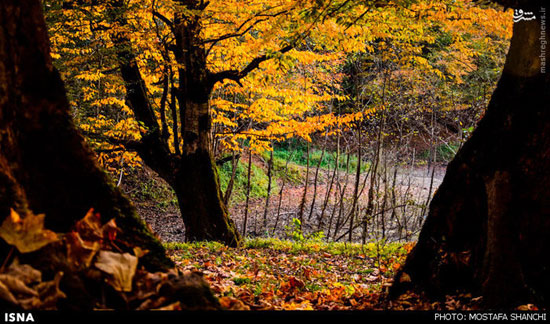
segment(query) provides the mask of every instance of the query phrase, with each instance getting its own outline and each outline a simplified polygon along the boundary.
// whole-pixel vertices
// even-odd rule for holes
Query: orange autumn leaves
[[[109,275],[106,280],[116,291],[130,291],[137,264],[138,258],[127,253],[122,254],[104,250],[113,244],[119,230],[113,220],[101,225],[99,215],[91,209],[84,218],[76,223],[74,230],[64,235],[59,235],[52,231],[44,228],[45,215],[28,212],[25,217],[21,217],[16,211],[12,209],[10,215],[5,219],[0,227],[0,237],[23,254],[36,251],[56,241],[66,252],[66,261],[68,266],[73,269],[85,268],[90,267],[95,256],[99,253],[94,266]],[[20,265],[16,257],[9,267],[0,269],[0,298],[26,309],[53,309],[58,299],[65,298],[65,294],[59,290],[59,284],[64,272],[58,272],[52,282],[42,281],[41,272],[26,264]],[[4,262],[10,261],[10,254]],[[143,252],[138,249],[141,257]],[[32,289],[28,285],[33,284]]]
[[[376,244],[367,244],[362,248],[358,245],[344,247],[343,244],[317,243],[306,242],[300,243],[270,239],[259,239],[247,242],[246,246],[234,249],[211,243],[176,244],[170,248],[172,258],[182,270],[199,270],[208,282],[224,307],[236,310],[338,310],[381,309],[378,299],[391,283],[396,269],[403,260],[407,252],[413,244],[389,244],[385,247],[379,246],[380,258],[377,257]]]
[[[363,1],[303,1],[289,0],[249,1],[210,1],[200,14],[202,27],[199,34],[207,54],[207,68],[212,73],[245,67],[255,58],[265,54],[271,57],[238,84],[232,81],[218,82],[211,96],[214,137],[222,151],[240,150],[247,141],[255,152],[269,150],[273,141],[281,141],[291,137],[299,137],[309,141],[312,134],[327,131],[332,133],[356,126],[348,121],[370,119],[374,112],[384,109],[399,109],[398,104],[382,103],[375,92],[369,105],[349,114],[335,115],[335,106],[350,99],[342,92],[343,64],[356,53],[392,62],[399,67],[392,75],[392,79],[405,78],[412,85],[404,91],[417,95],[442,81],[452,84],[461,84],[466,74],[476,69],[474,62],[476,55],[487,52],[489,57],[501,38],[509,38],[511,31],[510,15],[486,6],[475,6],[471,0],[451,1],[420,0],[405,6],[402,1],[392,1],[381,7],[368,8]],[[88,10],[52,9],[50,26],[53,50],[65,79],[69,81],[69,94],[78,126],[85,132],[138,141],[143,130],[124,101],[125,90],[112,56],[113,46],[105,34],[111,29],[118,29],[130,38],[157,117],[161,118],[163,83],[167,65],[173,72],[180,68],[169,48],[174,41],[169,26],[154,16],[155,12],[171,20],[176,12],[184,12],[189,9],[170,0],[141,1],[130,0],[126,14],[128,25],[124,26],[109,23],[105,17],[107,2],[100,2]],[[98,138],[89,140],[99,152],[100,164],[116,174],[126,166],[136,167],[141,158],[119,145]],[[423,53],[424,47],[434,45],[442,32],[449,36],[450,43],[430,61]],[[291,40],[300,40],[294,49],[282,55],[277,51]],[[173,145],[174,119],[167,114],[169,145]],[[334,13],[325,17],[318,17],[313,13],[322,11]],[[442,109],[456,109],[454,103]],[[175,87],[178,81],[174,73],[173,78]]]

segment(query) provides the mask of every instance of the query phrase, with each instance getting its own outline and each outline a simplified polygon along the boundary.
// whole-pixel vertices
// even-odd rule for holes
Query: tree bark
[[[48,38],[39,1],[20,1],[9,0],[0,2],[0,218],[7,217],[10,208],[14,208],[24,215],[29,211],[46,214],[45,227],[58,232],[67,232],[76,221],[83,217],[90,208],[94,208],[105,222],[113,218],[123,230],[122,238],[151,251],[143,260],[151,269],[163,269],[173,264],[165,255],[164,250],[157,239],[153,237],[136,213],[134,208],[97,165],[92,153],[76,130],[69,115],[69,107],[63,84],[51,61]]]
[[[541,10],[547,10],[541,1],[508,1],[513,5],[536,15],[536,20],[515,22],[511,44],[503,72],[485,115],[472,135],[449,165],[443,182],[437,191],[431,204],[429,213],[416,246],[408,257],[404,267],[397,275],[391,291],[394,296],[410,288],[420,288],[435,297],[462,290],[482,295],[488,307],[504,308],[532,302],[546,307],[550,306],[550,260],[547,255],[550,250],[550,185],[550,76],[541,69],[548,58],[547,51],[542,51],[548,40],[542,23]]]
[[[176,46],[175,57],[180,66],[179,71],[179,80],[181,127],[183,142],[183,146],[179,170],[180,174],[176,175],[176,190],[184,222],[186,226],[187,240],[215,240],[220,241],[230,246],[237,246],[241,240],[234,223],[229,217],[228,213],[219,184],[219,177],[212,151],[212,127],[210,97],[213,88],[207,67],[205,48],[200,38],[201,32],[200,15],[192,15],[188,17],[181,13],[174,19],[174,35],[176,39]],[[204,3],[191,0],[182,2],[191,10],[203,10]]]
[[[122,77],[125,83],[127,104],[132,110],[137,120],[141,122],[148,128],[140,142],[133,144],[140,157],[174,189],[177,198],[185,228],[186,241],[199,241],[210,240],[219,241],[230,246],[237,246],[241,239],[233,222],[228,215],[219,184],[219,179],[211,148],[211,116],[209,98],[213,86],[208,78],[208,73],[204,48],[199,39],[201,28],[198,15],[186,16],[179,12],[174,19],[174,34],[176,41],[174,53],[178,64],[179,84],[177,88],[177,100],[179,107],[181,137],[184,142],[180,153],[179,145],[175,149],[175,154],[170,151],[167,138],[162,136],[161,130],[147,93],[147,87],[141,75],[135,55],[132,50],[130,41],[126,35],[113,33],[111,37],[117,48],[117,54]],[[120,11],[113,10],[120,25],[126,25],[126,19]],[[189,8],[199,10],[197,1],[183,1]],[[114,1],[113,8],[120,9],[122,3]]]

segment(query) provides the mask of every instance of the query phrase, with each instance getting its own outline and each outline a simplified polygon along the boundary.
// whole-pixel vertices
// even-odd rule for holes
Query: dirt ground
[[[282,238],[288,237],[288,227],[291,223],[293,218],[298,218],[300,203],[302,199],[305,184],[290,184],[286,183],[281,196],[279,192],[272,192],[266,219],[267,227],[264,227],[265,198],[258,198],[250,199],[247,226],[247,236],[268,236]],[[339,207],[337,190],[344,190],[344,173],[339,174],[342,185],[340,187],[333,185],[331,197],[323,213],[323,207],[329,185],[329,174],[325,171],[320,173],[316,191],[313,185],[313,173],[309,176],[308,193],[303,215],[304,222],[303,229],[305,233],[311,233],[322,229],[326,235],[329,225],[333,226],[340,213],[345,216],[349,213],[351,204],[348,199],[341,212]],[[432,195],[443,180],[445,169],[445,165],[437,165],[433,170],[426,166],[404,167],[398,170],[396,182],[396,205],[405,205],[399,201],[414,201],[420,204],[426,203],[430,191],[431,173],[434,169],[433,183],[431,190]],[[173,204],[161,207],[153,201],[141,201],[133,199],[139,213],[157,236],[164,242],[183,242],[185,229],[177,207]],[[245,202],[230,205],[229,211],[241,234],[244,221]],[[360,187],[362,190],[357,204],[364,209],[370,184],[362,178]],[[406,214],[415,215],[418,229],[421,222],[420,207],[414,206],[399,209]],[[350,174],[347,179],[346,196],[352,196],[354,176]],[[345,227],[338,233],[330,233],[330,237],[339,238],[345,233]],[[314,190],[316,193],[316,200],[311,213]],[[393,180],[388,180],[386,186],[391,187]],[[329,219],[332,215],[333,219],[332,224]],[[322,213],[324,218],[319,221]],[[354,232],[354,237],[360,235]],[[380,185],[384,188],[383,180]],[[380,204],[380,196],[377,204]],[[122,189],[127,191],[128,187]]]

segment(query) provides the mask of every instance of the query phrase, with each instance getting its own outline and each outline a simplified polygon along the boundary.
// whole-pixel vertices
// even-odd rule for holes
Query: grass
[[[456,142],[455,143],[443,144],[438,145],[435,149],[436,149],[436,162],[449,162],[453,159],[457,152],[460,147],[460,143]],[[430,160],[432,154],[430,149],[420,152],[419,159],[424,160]]]
[[[264,198],[267,196],[268,178],[266,171],[262,168],[253,163],[251,166],[251,177],[250,198]],[[233,188],[232,197],[233,201],[244,201],[246,198],[246,190],[248,179],[247,177],[248,173],[248,165],[242,162],[238,162],[235,176],[235,180]],[[218,168],[220,180],[220,185],[223,192],[226,190],[232,174],[231,163],[225,163],[224,165]],[[272,177],[272,183],[271,194],[278,192],[278,186],[276,181],[276,177]]]
[[[301,254],[321,253],[328,254],[335,256],[346,256],[350,257],[359,256],[365,256],[371,258],[391,258],[397,255],[405,255],[411,248],[411,243],[387,242],[381,241],[373,242],[369,242],[365,244],[336,242],[302,241],[298,242],[290,240],[284,240],[276,238],[247,238],[244,244],[238,249],[245,250],[269,250],[273,252],[278,252],[296,255]],[[216,254],[220,251],[227,251],[229,248],[220,243],[211,241],[197,242],[186,243],[176,242],[164,243],[165,248],[170,251],[177,250],[183,253],[191,253],[195,250],[201,250],[206,251],[210,254]]]
[[[278,160],[286,162],[288,160],[296,165],[305,166],[307,165],[307,148],[305,144],[299,144],[301,145],[295,145],[291,150],[288,145],[275,146],[273,155],[275,160]],[[320,161],[320,167],[325,169],[327,168],[334,169],[336,162],[336,152],[331,152],[327,151],[323,154],[321,149],[310,148],[309,161],[311,168],[316,168]],[[341,153],[338,162],[338,169],[345,172],[348,156],[348,154]],[[349,170],[352,171],[357,168],[358,159],[356,155],[349,155]],[[368,168],[368,163],[363,163],[361,167],[361,172],[365,172]]]
[[[305,167],[307,164],[307,147],[303,144],[297,145],[295,144],[291,150],[288,146],[279,145],[274,147],[273,156],[273,167],[272,188],[271,193],[274,194],[279,191],[279,185],[283,179],[289,183],[295,185],[303,183],[305,176]],[[250,198],[265,198],[267,195],[268,178],[267,173],[267,165],[258,165],[253,162],[251,169],[251,179]],[[231,201],[236,202],[243,202],[246,198],[247,174],[248,163],[238,161]],[[322,169],[333,169],[336,163],[336,152],[326,152],[322,155],[322,150],[316,149],[310,149],[310,171],[312,175],[319,162]],[[231,163],[227,162],[218,168],[221,189],[224,193],[231,178],[232,170]],[[346,154],[341,154],[339,160],[338,169],[345,172],[348,155]],[[349,172],[353,172],[357,167],[357,155],[349,155]],[[361,171],[364,172],[369,168],[369,162],[364,162],[361,166]],[[267,162],[270,158],[270,152],[265,152],[262,156],[263,160]]]
[[[143,204],[149,205],[154,204],[160,209],[164,211],[169,207],[178,208],[177,198],[173,189],[158,177],[152,176],[152,177],[133,169],[124,179],[124,185],[133,189],[128,192],[133,201]]]

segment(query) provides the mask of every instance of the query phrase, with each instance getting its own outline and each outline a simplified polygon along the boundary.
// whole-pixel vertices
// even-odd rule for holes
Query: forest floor
[[[421,296],[410,293],[392,301],[386,297],[396,271],[404,261],[406,255],[413,247],[413,243],[368,244],[364,245],[356,244],[309,242],[299,243],[274,239],[249,239],[242,248],[229,248],[217,243],[173,243],[167,245],[170,255],[180,270],[199,272],[207,280],[223,307],[233,310],[472,310],[479,309],[481,298],[474,298],[470,295],[447,296],[445,300],[431,301]]]
[[[333,238],[309,238],[305,236],[300,241],[290,240],[289,229],[297,213],[304,188],[304,176],[300,182],[287,182],[279,197],[280,182],[270,198],[267,220],[267,232],[263,223],[266,198],[254,198],[249,201],[247,236],[244,245],[238,248],[230,248],[214,242],[184,243],[184,227],[170,191],[150,184],[146,199],[133,198],[139,213],[165,245],[170,256],[180,270],[199,272],[210,285],[223,307],[234,310],[471,310],[480,308],[481,299],[470,295],[447,296],[445,300],[434,301],[415,294],[406,294],[395,300],[389,300],[387,294],[395,274],[414,245],[412,240],[371,240],[366,244],[335,242]],[[431,170],[426,164],[413,167],[405,167],[398,169],[395,185],[398,192],[407,191],[416,201],[426,201],[431,190],[432,195],[443,180],[445,165],[437,165]],[[315,191],[312,171],[309,175],[307,202],[303,217],[309,218],[314,190],[317,196],[313,209],[311,221],[304,224],[304,231],[313,231],[322,209],[322,202],[328,189],[330,173],[324,170],[319,175]],[[230,215],[241,232],[246,202],[237,201],[230,206]],[[354,177],[350,173],[344,182],[345,172],[339,172],[340,184],[347,183],[346,193],[352,193]],[[149,177],[158,183],[159,179],[150,170],[141,177]],[[122,188],[132,197],[132,182]],[[369,183],[365,180],[362,198],[364,200]],[[142,178],[139,182],[149,185]],[[299,172],[305,175],[304,169]]]
[[[281,196],[277,190],[271,193],[267,218],[267,231],[263,224],[265,205],[265,198],[251,198],[249,202],[247,236],[254,237],[267,237],[288,238],[288,228],[292,223],[292,219],[298,217],[299,206],[304,190],[304,184],[287,182]],[[159,238],[164,242],[183,242],[185,229],[176,203],[160,204],[156,201],[149,199],[133,199],[139,213]],[[396,185],[397,191],[406,192],[417,201],[426,201],[430,190],[431,172],[427,165],[411,167],[404,167],[398,170]],[[328,175],[324,169],[319,175],[316,193],[316,202],[313,207],[314,212],[310,213],[314,193],[313,174],[309,177],[308,191],[304,216],[309,221],[304,223],[304,232],[312,232],[318,229],[319,220],[323,207],[323,201],[329,186]],[[230,216],[235,222],[241,233],[245,211],[245,201],[232,202],[229,209]],[[431,192],[433,194],[442,181],[445,173],[445,165],[436,165]],[[327,220],[334,208],[334,204],[327,207],[320,229],[326,231],[328,224]],[[353,174],[348,174],[346,193],[351,194],[353,187]],[[167,191],[159,193],[161,200],[174,200]],[[145,176],[161,181],[151,170],[145,170]],[[363,183],[361,199],[365,199],[368,188]],[[340,172],[341,179],[345,178],[345,172]],[[333,232],[333,239],[337,238]],[[304,175],[305,170],[301,170]],[[279,209],[279,199],[281,204]]]
[[[303,183],[288,183],[283,192],[279,214],[279,223],[274,232],[275,213],[279,202],[278,191],[271,196],[268,217],[268,233],[261,231],[266,198],[256,198],[249,201],[249,224],[245,243],[236,249],[214,242],[183,243],[184,227],[175,204],[169,190],[154,185],[149,187],[146,199],[133,200],[139,212],[164,244],[179,270],[197,272],[206,280],[224,308],[232,310],[438,310],[483,310],[482,297],[466,294],[449,295],[439,300],[428,299],[424,296],[409,292],[394,300],[388,299],[388,292],[397,271],[414,245],[414,240],[371,239],[365,244],[336,242],[325,237],[303,237],[299,240],[289,240],[288,230],[297,211],[304,188]],[[398,191],[407,191],[420,202],[426,200],[430,191],[434,193],[443,179],[446,168],[442,165],[436,165],[433,178],[428,166],[399,169],[396,184]],[[240,231],[244,213],[244,201],[231,205],[230,212]],[[317,184],[317,197],[323,197],[327,192],[328,176],[322,174]],[[307,200],[309,204],[304,215],[308,218],[313,194],[313,186],[311,181]],[[537,310],[533,305],[522,305],[518,310]],[[318,215],[321,207],[320,203],[314,205],[313,215]],[[348,185],[352,185],[353,175],[349,175]],[[132,190],[132,183],[122,189]],[[148,186],[147,181],[137,179]],[[154,173],[146,177],[155,178]]]

